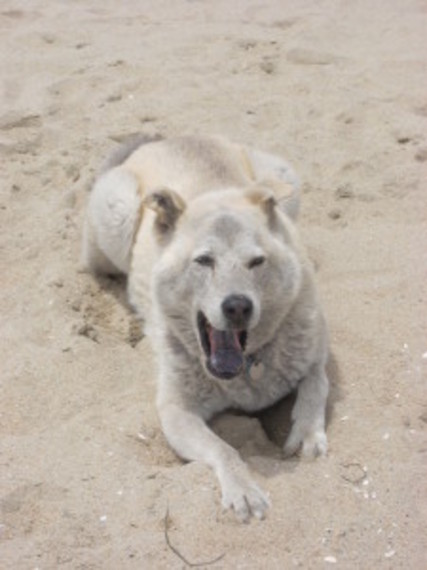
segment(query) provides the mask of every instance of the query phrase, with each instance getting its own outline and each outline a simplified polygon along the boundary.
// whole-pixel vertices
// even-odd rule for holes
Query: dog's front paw
[[[296,422],[293,426],[284,447],[284,452],[287,457],[294,455],[301,447],[302,456],[309,459],[326,455],[328,446],[327,437],[324,429],[310,430],[305,429]]]
[[[270,504],[268,497],[264,491],[252,480],[249,474],[243,473],[236,474],[234,473],[229,473],[222,479],[222,506],[226,509],[233,508],[238,519],[243,522],[247,522],[252,515],[259,519],[263,519]]]

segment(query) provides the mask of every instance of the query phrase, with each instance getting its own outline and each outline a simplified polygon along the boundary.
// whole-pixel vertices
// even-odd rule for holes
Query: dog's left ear
[[[174,191],[167,188],[161,188],[154,191],[147,196],[144,201],[144,206],[153,210],[156,214],[155,226],[160,236],[164,236],[170,233],[175,228],[177,221],[184,211],[186,207],[184,200]]]

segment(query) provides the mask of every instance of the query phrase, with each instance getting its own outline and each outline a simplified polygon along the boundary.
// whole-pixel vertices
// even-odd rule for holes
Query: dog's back
[[[141,222],[144,218],[144,199],[148,194],[161,188],[171,188],[187,202],[204,193],[231,188],[245,188],[261,180],[272,188],[282,209],[292,217],[296,217],[299,205],[298,182],[291,168],[283,159],[229,141],[220,137],[187,136],[168,139],[154,139],[141,136],[130,141],[114,152],[106,164],[107,169],[96,182],[90,197],[84,235],[82,262],[91,271],[103,273],[128,273],[130,268],[131,252]]]
[[[229,187],[243,187],[251,182],[251,170],[242,147],[219,137],[192,137],[188,136],[164,140],[156,143],[142,146],[135,151],[123,164],[123,168],[133,173],[138,179],[141,190],[144,194],[148,191],[163,187],[167,187],[178,193],[187,201],[206,192]]]

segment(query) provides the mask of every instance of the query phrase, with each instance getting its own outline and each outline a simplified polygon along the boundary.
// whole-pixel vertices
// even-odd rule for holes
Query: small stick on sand
[[[179,557],[184,563],[190,567],[197,567],[210,565],[214,564],[220,560],[225,556],[225,552],[216,558],[210,561],[205,562],[193,563],[187,560],[179,551],[176,547],[171,544],[168,532],[168,526],[170,518],[169,515],[169,506],[167,506],[166,513],[164,519],[164,534],[166,543],[175,555]]]

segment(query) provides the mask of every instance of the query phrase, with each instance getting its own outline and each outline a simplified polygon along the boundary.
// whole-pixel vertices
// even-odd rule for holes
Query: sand
[[[2,570],[149,569],[185,568],[187,562],[222,569],[422,569],[427,568],[427,440],[426,374],[427,366],[427,201],[427,4],[420,0],[379,2],[326,0],[142,1],[80,1],[2,0],[0,10],[1,107],[0,112],[1,186],[0,211],[1,410],[0,419],[0,566]],[[313,261],[331,335],[331,392],[328,429],[330,448],[327,458],[313,462],[280,457],[289,405],[255,418],[226,414],[215,428],[239,449],[259,483],[267,490],[273,503],[266,520],[240,525],[232,513],[222,512],[217,480],[205,465],[181,463],[165,442],[154,407],[155,369],[149,343],[139,335],[137,324],[126,306],[123,281],[97,280],[79,271],[81,231],[87,193],[103,160],[127,136],[141,132],[150,134],[217,133],[286,156],[303,181],[301,232]]]

